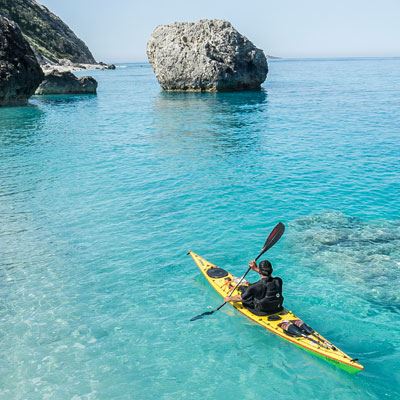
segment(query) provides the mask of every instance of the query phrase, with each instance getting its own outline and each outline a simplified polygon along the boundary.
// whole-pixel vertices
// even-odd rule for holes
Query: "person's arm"
[[[241,295],[236,295],[234,296],[228,296],[224,298],[224,301],[227,302],[231,301],[232,302],[238,302],[242,301],[242,299]]]

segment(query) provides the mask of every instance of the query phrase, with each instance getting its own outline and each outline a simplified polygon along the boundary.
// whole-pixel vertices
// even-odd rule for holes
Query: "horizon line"
[[[267,57],[268,62],[269,61],[291,60],[295,61],[296,60],[343,60],[355,59],[353,60],[362,59],[400,59],[400,55],[395,56],[321,56],[317,56],[295,57],[292,56],[288,57],[281,57],[277,56]],[[150,64],[148,60],[138,60],[112,61],[112,59],[108,59],[110,63],[118,64],[125,63],[131,63]]]

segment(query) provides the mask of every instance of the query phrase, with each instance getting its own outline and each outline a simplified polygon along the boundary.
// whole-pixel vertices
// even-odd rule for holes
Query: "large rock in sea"
[[[96,62],[90,51],[84,42],[76,36],[74,32],[58,17],[41,4],[34,0],[0,0],[0,14],[16,22],[36,54],[41,64],[45,64],[49,62],[58,63],[58,59],[67,59],[74,63],[78,63],[95,64]]]
[[[28,42],[24,38],[17,24],[0,15],[0,106],[9,105],[24,105],[43,79],[43,73]]]
[[[43,81],[34,93],[38,95],[57,94],[96,94],[97,86],[97,81],[93,77],[87,76],[78,78],[70,72],[60,72],[55,70],[47,72]]]
[[[267,61],[263,51],[254,46],[249,40],[238,32],[229,22],[222,20],[202,20],[192,23],[176,23],[158,26],[152,34],[147,45],[147,55],[159,82],[163,89],[167,90],[190,91],[221,91],[259,89],[261,84],[266,78],[268,71]]]

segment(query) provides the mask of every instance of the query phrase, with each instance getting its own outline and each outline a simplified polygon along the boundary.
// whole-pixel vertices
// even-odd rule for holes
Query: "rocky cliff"
[[[0,14],[16,22],[19,26],[23,34],[33,49],[38,59],[42,63],[49,61],[56,63],[61,59],[67,59],[74,63],[78,63],[95,64],[96,62],[90,51],[83,41],[79,39],[69,27],[59,18],[51,12],[44,6],[39,4],[34,0],[0,0]]]
[[[17,24],[0,15],[0,106],[17,105],[24,105],[43,79],[43,73],[30,46],[23,36]]]
[[[228,21],[220,20],[202,20],[197,22],[183,23],[176,23],[158,26],[151,35],[147,47],[147,54],[160,84],[164,90],[215,91],[259,89],[261,84],[266,78],[268,70],[267,61],[263,51],[254,46],[252,42],[238,32]]]

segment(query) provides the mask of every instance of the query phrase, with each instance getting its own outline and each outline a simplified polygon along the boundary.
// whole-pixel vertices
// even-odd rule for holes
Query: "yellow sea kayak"
[[[243,306],[241,302],[230,302],[231,305],[247,317],[270,332],[295,345],[325,360],[350,373],[357,373],[364,369],[363,366],[335,346],[316,331],[313,336],[307,337],[297,337],[288,335],[286,331],[279,326],[284,321],[294,321],[300,319],[290,311],[285,309],[279,313],[267,316],[259,316],[254,314]],[[188,254],[192,257],[198,267],[212,287],[223,297],[228,296],[236,284],[237,278],[228,272],[216,266],[194,252],[190,251]],[[240,294],[236,289],[232,295]]]

